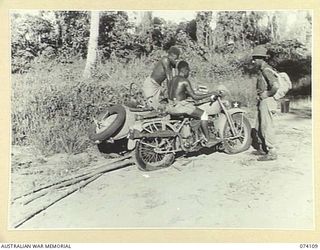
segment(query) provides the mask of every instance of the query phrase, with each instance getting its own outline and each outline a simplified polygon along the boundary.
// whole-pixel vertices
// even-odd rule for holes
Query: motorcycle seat
[[[132,112],[143,112],[150,111],[154,111],[154,109],[149,107],[129,107],[129,110]]]
[[[138,120],[152,119],[156,118],[160,118],[166,116],[166,114],[164,113],[159,112],[155,111],[152,111],[147,113],[142,113],[138,114],[140,113],[135,114],[135,119]]]
[[[185,114],[170,114],[171,119],[174,120],[183,120],[185,118],[194,118],[192,116]]]

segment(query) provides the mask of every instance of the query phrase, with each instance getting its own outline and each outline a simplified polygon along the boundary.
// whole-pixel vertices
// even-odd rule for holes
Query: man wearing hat
[[[274,70],[267,62],[268,57],[266,48],[260,45],[254,48],[252,55],[252,62],[256,65],[259,70],[259,74],[257,78],[257,96],[258,104],[257,102],[258,112],[256,127],[257,131],[262,143],[262,147],[265,153],[262,157],[258,158],[258,161],[268,161],[277,159],[277,154],[275,144],[274,113],[277,107],[277,101],[274,96],[279,87],[277,76],[273,74]],[[262,153],[263,151],[259,151]]]
[[[144,94],[147,99],[147,104],[151,107],[155,109],[159,108],[160,102],[160,95],[163,91],[162,83],[167,79],[167,84],[173,79],[172,70],[176,67],[176,63],[180,55],[180,51],[177,47],[173,46],[168,50],[168,55],[163,57],[160,61],[158,61],[153,70],[151,76],[146,79],[143,85],[143,90]],[[164,88],[167,89],[167,86]]]

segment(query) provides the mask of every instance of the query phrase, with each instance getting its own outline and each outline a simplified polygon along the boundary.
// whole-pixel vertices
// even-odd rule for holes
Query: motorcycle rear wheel
[[[168,167],[174,162],[175,158],[175,153],[159,153],[154,150],[173,150],[174,148],[175,138],[142,138],[137,143],[135,148],[133,152],[133,158],[138,168],[143,171],[152,171],[157,170]],[[161,130],[162,126],[161,122],[157,122],[147,127],[141,132],[146,133],[152,133]]]
[[[230,126],[228,122],[225,125],[223,132],[223,139],[226,139],[223,144],[223,148],[225,153],[230,154],[234,154],[246,151],[250,147],[251,143],[251,126],[249,120],[245,117],[243,113],[236,113],[232,115],[232,119],[234,122],[234,126],[237,132],[237,133],[241,132],[239,138],[235,139],[227,139],[233,136],[232,135],[232,134]]]

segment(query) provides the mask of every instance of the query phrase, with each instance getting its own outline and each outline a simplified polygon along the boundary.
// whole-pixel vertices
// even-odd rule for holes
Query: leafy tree
[[[259,23],[266,16],[266,12],[254,11],[233,11],[231,12],[227,11],[223,11],[218,13],[217,18],[217,23],[216,27],[214,31],[215,43],[216,47],[220,49],[217,51],[223,52],[228,44],[233,43],[236,49],[243,49],[247,48],[252,47],[258,44],[264,44],[271,41],[271,35],[270,24],[265,27]],[[275,29],[275,25],[273,25],[273,29]]]
[[[22,15],[14,13],[11,17],[11,46],[12,68],[12,72],[18,72],[22,73],[29,69],[31,61],[42,53],[46,49],[50,46],[55,48],[55,38],[54,30],[52,24],[48,21],[39,16],[26,15]]]
[[[193,41],[197,41],[197,23],[195,19],[191,20],[191,21],[187,23],[186,28],[186,33],[190,36]]]
[[[246,13],[244,17],[243,24],[243,39],[247,39],[246,43],[250,45],[264,44],[270,42],[271,38],[270,39],[270,34],[271,32],[269,27],[263,27],[260,23],[261,20],[266,16],[266,12],[256,11],[251,11]]]
[[[217,17],[217,22],[216,27],[214,31],[215,45],[218,47],[224,46],[227,42],[231,40],[235,42],[238,46],[242,44],[243,38],[243,20],[245,15],[245,11],[231,11],[233,12],[225,11],[221,11],[223,12],[218,12]]]
[[[121,11],[108,11],[101,13],[101,17],[99,29],[99,49],[101,53],[101,57],[106,59],[114,57],[125,58],[126,56],[130,57],[129,55],[131,50],[134,50],[134,46],[137,41],[136,36],[138,35],[128,32],[135,27],[128,20],[128,16],[125,12]]]
[[[210,24],[212,20],[212,12],[210,11],[201,11],[197,13],[196,20],[196,33],[197,41],[200,45],[207,46],[211,45],[212,31],[210,25]]]
[[[54,11],[56,26],[57,24],[58,38],[57,42],[59,49],[59,55],[65,60],[69,60],[75,56],[85,57],[87,53],[87,46],[89,38],[89,30],[90,24],[89,17],[89,13],[85,11]]]

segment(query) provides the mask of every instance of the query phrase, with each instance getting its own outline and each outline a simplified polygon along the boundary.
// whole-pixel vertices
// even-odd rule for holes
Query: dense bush
[[[134,60],[126,64],[114,59],[111,63],[98,65],[94,79],[83,81],[80,76],[84,66],[84,61],[80,61],[69,64],[53,63],[49,66],[43,63],[34,64],[28,73],[12,75],[12,144],[27,145],[32,145],[45,154],[61,152],[77,153],[86,149],[90,143],[87,136],[88,127],[94,117],[101,111],[112,104],[128,102],[130,100],[129,91],[130,83],[136,83],[135,91],[138,92],[144,80],[151,72],[153,62],[142,58]],[[195,84],[206,84],[210,89],[214,89],[216,85],[223,83],[231,90],[232,97],[250,106],[254,99],[254,87],[251,80],[242,76],[241,73],[229,73],[226,78],[211,71],[216,67],[202,61],[192,61],[193,71],[190,81]]]
[[[129,87],[131,82],[140,83],[147,76],[146,67],[141,64],[132,63],[124,67],[121,63],[114,63],[107,66],[100,66],[97,70],[97,76],[95,79],[83,81],[80,76],[84,66],[84,61],[80,61],[76,63],[67,65],[59,64],[54,64],[49,68],[40,63],[36,65],[25,74],[16,74],[12,76],[12,140],[13,144],[25,145],[31,145],[37,148],[44,153],[69,152],[75,153],[84,150],[89,144],[87,137],[88,125],[92,122],[92,118],[105,108],[113,104],[127,102],[129,99]]]
[[[253,111],[255,107],[255,86],[253,77],[258,71],[252,67],[250,54],[255,42],[261,43],[265,42],[271,56],[270,62],[276,69],[287,72],[293,81],[295,88],[292,92],[311,94],[311,58],[302,43],[292,40],[272,42],[270,27],[260,28],[257,22],[266,14],[261,12],[219,12],[216,30],[214,32],[209,25],[212,15],[208,12],[199,12],[195,20],[178,24],[167,23],[163,20],[146,15],[146,22],[137,27],[130,23],[126,12],[112,11],[101,13],[98,58],[93,78],[89,80],[82,79],[89,34],[89,16],[87,12],[75,11],[48,11],[37,17],[14,14],[12,18],[12,96],[12,144],[31,145],[46,154],[61,152],[77,153],[86,149],[90,143],[87,137],[88,126],[99,112],[110,105],[130,101],[129,87],[132,82],[136,84],[135,94],[139,95],[139,88],[147,76],[149,76],[153,66],[173,44],[182,50],[181,59],[189,62],[191,69],[190,81],[195,85],[205,85],[212,90],[219,84],[225,85],[231,92],[230,99],[239,101]],[[45,17],[50,14],[55,14],[56,23],[49,22]],[[230,46],[226,42],[231,39],[235,43]],[[23,21],[24,25],[19,26],[19,19]]]
[[[50,153],[63,152],[76,153],[85,150],[90,143],[87,137],[88,127],[94,117],[103,109],[113,104],[126,102],[130,99],[129,95],[129,86],[133,82],[139,87],[150,73],[154,64],[165,52],[161,50],[153,50],[149,56],[145,56],[124,62],[117,57],[112,57],[104,64],[98,64],[93,79],[83,81],[81,77],[85,62],[84,60],[79,60],[69,64],[64,64],[56,60],[51,60],[44,62],[40,60],[33,61],[28,72],[23,74],[12,74],[12,144],[27,145],[33,145],[43,153]],[[254,112],[255,106],[255,86],[254,79],[247,73],[255,71],[251,69],[246,73],[245,67],[250,59],[250,50],[228,54],[207,53],[205,59],[190,47],[185,46],[181,58],[187,60],[190,64],[191,70],[190,81],[195,85],[205,85],[212,90],[219,84],[225,85],[231,92],[230,99],[239,101]],[[304,88],[309,78],[304,78],[304,82],[299,82],[298,88]],[[283,66],[285,61],[281,61]],[[304,62],[298,60],[296,62]]]

